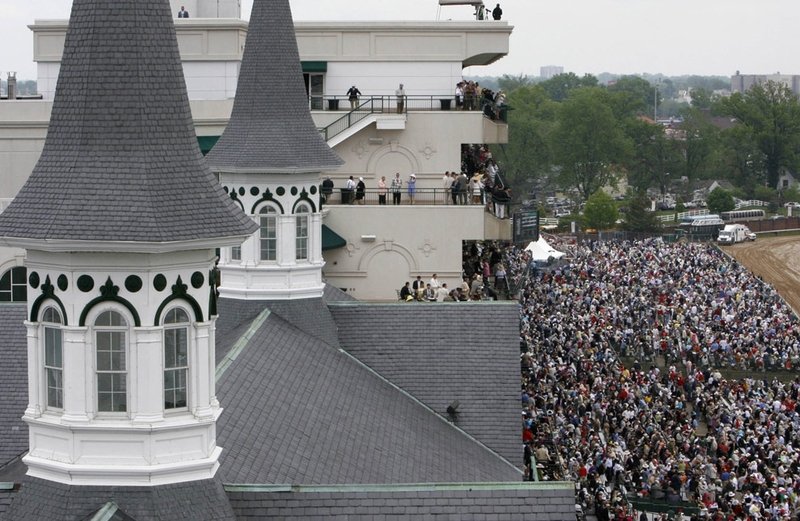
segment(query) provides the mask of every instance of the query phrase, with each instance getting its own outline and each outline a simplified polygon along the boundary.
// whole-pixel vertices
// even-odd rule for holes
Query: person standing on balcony
[[[351,110],[355,110],[358,106],[359,102],[359,97],[361,93],[357,87],[354,85],[347,91],[347,95],[350,102]]]
[[[492,11],[492,15],[493,19],[497,21],[501,20],[501,19],[503,12],[501,8],[499,2],[494,9]]]
[[[403,183],[400,178],[400,174],[401,173],[397,172],[391,183],[391,190],[393,194],[393,205],[399,205],[401,200],[402,187]]]
[[[387,186],[386,181],[386,177],[381,175],[381,179],[378,182],[378,197],[379,205],[386,205]]]
[[[179,18],[189,18],[189,14],[188,11],[186,11],[184,6],[181,6],[181,8],[177,16]]]
[[[464,205],[468,204],[468,189],[469,179],[466,173],[462,171],[461,175],[458,178],[458,188],[459,204]]]
[[[450,194],[453,206],[458,204],[458,196],[459,198],[458,191],[459,190],[458,183],[458,176],[456,172],[451,172]]]
[[[361,205],[365,204],[365,190],[366,188],[363,177],[359,177],[359,181],[356,185],[356,194],[355,192],[357,204]]]
[[[445,205],[448,204],[448,200],[450,197],[451,187],[453,183],[453,180],[449,171],[446,171],[442,179],[443,197],[443,202]]]
[[[407,183],[407,189],[409,197],[409,205],[415,205],[416,183],[416,176],[412,173]]]
[[[462,81],[457,84],[455,90],[456,109],[459,110],[463,109],[464,103],[464,82]]]
[[[395,92],[397,105],[397,114],[402,114],[404,110],[405,106],[406,97],[406,93],[404,89],[404,85],[401,83],[398,88]]]
[[[353,204],[354,200],[354,193],[356,186],[355,182],[352,175],[347,179],[346,185],[343,196],[343,203],[346,195],[346,204]]]

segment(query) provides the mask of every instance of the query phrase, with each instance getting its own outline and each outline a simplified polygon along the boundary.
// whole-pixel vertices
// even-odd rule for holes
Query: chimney
[[[8,72],[7,91],[7,96],[8,100],[12,100],[16,99],[16,72]]]

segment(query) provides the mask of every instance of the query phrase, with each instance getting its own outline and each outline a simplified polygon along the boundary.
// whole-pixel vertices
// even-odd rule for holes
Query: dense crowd
[[[553,244],[569,252],[566,262],[535,274],[521,296],[523,438],[526,442],[526,462],[534,453],[540,465],[551,460],[559,465],[550,479],[571,479],[580,484],[579,500],[595,504],[601,521],[613,511],[617,520],[631,516],[626,497],[633,494],[649,500],[686,501],[703,508],[697,516],[718,519],[792,519],[800,506],[800,415],[796,409],[800,386],[800,378],[768,379],[762,370],[795,368],[800,360],[800,328],[793,314],[772,288],[712,246],[699,244],[668,244],[656,239],[639,242],[605,242],[583,246]],[[513,279],[529,267],[523,252],[515,252],[507,262]],[[749,369],[751,378],[727,381],[721,374],[731,367]]]

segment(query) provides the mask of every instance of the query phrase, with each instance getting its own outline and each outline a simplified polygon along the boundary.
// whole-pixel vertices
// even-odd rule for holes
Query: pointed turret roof
[[[117,243],[170,243],[246,236],[255,231],[255,225],[222,190],[200,153],[193,126],[169,0],[74,0],[47,138],[39,160],[26,184],[0,217],[0,237],[48,241],[111,241]]]
[[[316,172],[335,169],[342,164],[341,159],[334,154],[318,132],[310,114],[302,73],[289,0],[254,0],[232,114],[226,130],[206,158],[214,171],[257,170],[263,172],[291,172],[295,171]]]

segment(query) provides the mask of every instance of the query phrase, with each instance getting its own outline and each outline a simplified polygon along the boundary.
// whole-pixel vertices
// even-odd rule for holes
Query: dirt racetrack
[[[759,276],[772,285],[793,309],[796,313],[800,312],[800,236],[788,236],[771,238],[759,237],[755,242],[746,242],[722,248],[755,274]]]

